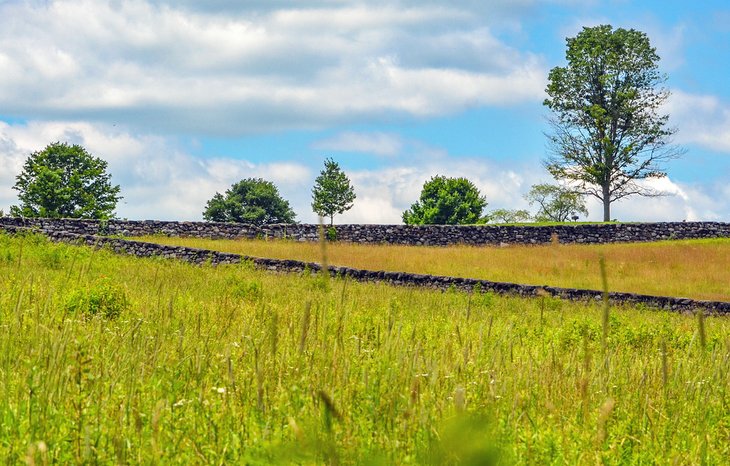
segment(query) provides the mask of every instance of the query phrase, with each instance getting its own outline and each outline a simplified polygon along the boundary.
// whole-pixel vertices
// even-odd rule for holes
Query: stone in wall
[[[549,244],[554,236],[562,243],[594,244],[598,243],[641,242],[664,240],[730,237],[730,224],[718,222],[658,222],[653,223],[587,224],[548,226],[497,226],[491,225],[469,226],[433,225],[423,226],[393,225],[356,225],[348,224],[335,226],[338,241],[367,244],[390,244],[443,246],[458,244],[481,245],[520,244]],[[279,224],[257,227],[252,225],[211,222],[195,222],[111,220],[107,221],[68,219],[25,219],[2,217],[0,225],[34,228],[44,233],[60,232],[95,235],[120,236],[166,235],[171,236],[232,239],[241,238],[283,238],[298,241],[319,241],[319,226],[311,224]]]

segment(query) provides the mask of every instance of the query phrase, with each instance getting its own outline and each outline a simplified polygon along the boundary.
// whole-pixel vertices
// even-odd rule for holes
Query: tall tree
[[[676,131],[668,126],[668,115],[661,113],[663,104],[669,96],[669,91],[661,86],[667,79],[658,69],[659,57],[645,34],[633,29],[614,29],[609,24],[583,29],[576,37],[567,39],[567,66],[553,68],[549,74],[549,81],[546,91],[549,97],[543,103],[554,113],[551,119],[552,133],[548,135],[552,154],[545,162],[546,169],[557,179],[566,181],[581,193],[599,198],[603,204],[604,221],[610,221],[610,203],[631,195],[656,196],[662,194],[643,185],[637,181],[667,176],[662,166],[664,162],[681,154],[681,150],[671,144],[671,136]]]
[[[546,222],[550,221],[559,222],[564,222],[579,214],[589,215],[582,195],[572,190],[559,186],[544,184],[532,185],[530,191],[525,196],[530,205],[537,204],[538,210],[534,218],[540,222]]]
[[[315,184],[312,190],[312,208],[314,212],[323,217],[330,219],[330,226],[333,225],[333,218],[335,214],[340,214],[352,208],[356,195],[349,179],[336,162],[331,159],[326,159],[324,163],[325,167],[315,181]]]
[[[277,188],[272,182],[258,178],[248,178],[235,183],[225,192],[225,196],[217,192],[207,203],[203,215],[204,219],[211,221],[242,223],[247,223],[255,225],[260,225],[276,223],[293,223],[295,219],[295,214],[286,200],[281,197]]]
[[[69,145],[65,143],[56,142],[50,144],[41,151],[32,153],[25,162],[22,171],[16,178],[16,183],[13,188],[19,192],[20,205],[11,207],[11,215],[26,217],[104,219],[113,218],[114,210],[119,199],[120,186],[111,184],[111,175],[106,172],[107,162],[90,154],[81,145]]]
[[[479,223],[483,210],[487,204],[486,200],[480,193],[478,189],[472,182],[465,178],[450,178],[443,176],[435,176],[424,184],[419,200],[403,213],[403,220],[405,224],[413,225],[436,224],[474,224]]]

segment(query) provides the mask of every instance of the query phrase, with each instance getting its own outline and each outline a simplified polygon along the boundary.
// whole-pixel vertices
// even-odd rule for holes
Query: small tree
[[[207,203],[203,215],[204,219],[211,221],[242,223],[247,223],[255,225],[260,225],[276,223],[294,223],[295,215],[288,202],[281,197],[277,188],[272,182],[257,178],[248,178],[235,183],[225,193],[225,197],[218,192]]]
[[[588,215],[583,196],[579,193],[559,186],[545,184],[532,185],[531,189],[525,196],[530,205],[537,204],[539,208],[535,218],[538,222],[555,221],[553,222],[564,222],[579,214]]]
[[[444,176],[435,176],[424,184],[419,200],[403,213],[403,220],[405,224],[413,225],[436,224],[474,224],[479,223],[483,210],[487,204],[486,200],[472,182],[465,178],[448,178]]]
[[[549,73],[546,99],[543,103],[554,113],[551,122],[553,130],[548,136],[553,155],[545,163],[547,169],[556,179],[568,181],[578,192],[598,198],[603,204],[604,221],[610,220],[610,206],[612,202],[631,195],[656,196],[662,194],[636,182],[640,180],[660,178],[666,176],[662,163],[681,154],[681,150],[671,145],[671,136],[676,131],[668,126],[668,115],[661,113],[670,92],[661,86],[667,79],[658,69],[659,58],[646,35],[636,30],[614,29],[608,24],[584,29],[576,37],[567,39],[567,66],[553,68]]]
[[[526,210],[497,209],[490,212],[485,216],[485,221],[493,223],[519,223],[531,221],[531,214]]]
[[[322,217],[330,219],[330,226],[333,226],[333,218],[335,214],[340,214],[352,208],[356,195],[349,179],[341,169],[338,164],[331,159],[326,159],[324,163],[325,167],[315,181],[315,184],[312,190],[312,208],[315,213]]]
[[[11,207],[11,215],[26,217],[64,218],[108,219],[114,217],[114,210],[119,199],[120,187],[110,184],[111,175],[106,172],[107,162],[91,155],[82,146],[56,142],[49,145],[41,151],[32,153],[25,162],[22,172],[16,178],[16,183],[13,188],[19,192],[20,205]]]

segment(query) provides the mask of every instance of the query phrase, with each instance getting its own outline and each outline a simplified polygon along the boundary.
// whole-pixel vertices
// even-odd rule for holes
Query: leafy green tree
[[[331,159],[326,159],[324,163],[325,167],[315,181],[315,184],[312,190],[312,208],[315,213],[322,217],[329,218],[331,227],[333,224],[333,218],[335,214],[340,214],[352,208],[356,195],[349,179],[341,169],[338,164]]]
[[[260,225],[276,223],[295,223],[295,214],[286,200],[281,197],[277,188],[272,182],[257,178],[248,178],[235,183],[225,192],[225,196],[217,193],[207,202],[203,215],[204,219],[211,221],[241,223]]]
[[[485,217],[486,222],[495,223],[519,223],[531,221],[531,214],[526,210],[500,209],[496,209],[496,210],[489,212]]]
[[[559,222],[564,222],[579,214],[588,215],[583,195],[577,192],[558,186],[546,184],[540,184],[532,186],[530,191],[525,196],[530,205],[538,204],[539,209],[534,219],[540,222],[546,222],[550,221]]]
[[[413,225],[436,224],[474,224],[479,223],[483,210],[487,204],[486,200],[472,182],[465,178],[450,178],[443,176],[435,176],[424,184],[419,200],[403,213],[403,220],[405,224]]]
[[[62,218],[106,219],[113,217],[117,202],[121,199],[119,195],[120,187],[111,184],[111,175],[106,172],[107,162],[90,154],[82,146],[56,142],[49,145],[41,151],[32,153],[25,162],[21,173],[16,178],[16,183],[13,188],[19,192],[20,205],[11,207],[11,215],[26,217]]]
[[[569,182],[578,192],[598,198],[603,204],[604,221],[610,220],[610,207],[612,202],[631,195],[656,196],[662,193],[641,185],[636,181],[664,177],[663,162],[680,155],[682,151],[671,144],[670,136],[676,131],[668,126],[668,115],[662,113],[662,107],[670,92],[662,86],[667,77],[658,70],[659,57],[645,34],[633,29],[614,29],[609,25],[584,28],[576,37],[567,39],[567,66],[553,68],[549,74],[549,81],[546,91],[549,97],[543,102],[553,113],[551,120],[552,132],[548,136],[553,155],[545,161],[546,168],[556,179]]]

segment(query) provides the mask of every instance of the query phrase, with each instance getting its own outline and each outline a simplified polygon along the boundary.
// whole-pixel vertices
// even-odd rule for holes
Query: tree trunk
[[[608,184],[602,185],[603,205],[603,221],[608,223],[611,219],[610,214],[610,188]]]
[[[330,217],[330,227],[334,226],[333,225],[333,219],[334,215],[332,214]]]

